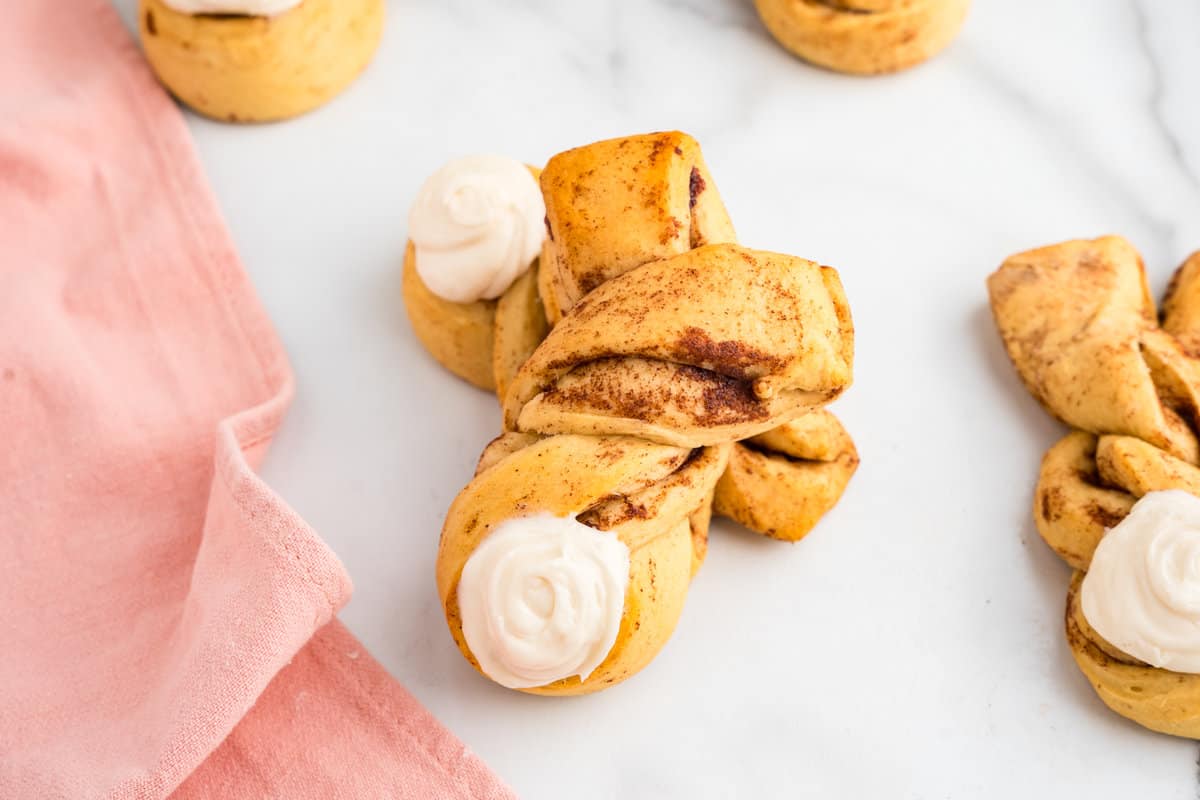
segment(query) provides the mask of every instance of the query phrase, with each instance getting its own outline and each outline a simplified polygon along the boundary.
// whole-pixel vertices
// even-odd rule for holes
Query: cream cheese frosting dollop
[[[471,554],[462,571],[457,591],[464,638],[484,673],[505,687],[516,689],[537,687],[576,675],[583,681],[605,659],[616,639],[622,617],[630,567],[629,547],[615,535],[590,528],[572,518],[543,513],[507,519],[495,527]]]
[[[545,205],[540,189],[528,167],[516,160],[499,156],[479,155],[457,159],[440,168],[422,186],[409,214],[409,232],[415,248],[415,270],[432,293],[446,300],[461,303],[497,298],[527,269],[540,252],[544,236]]]
[[[301,0],[162,0],[168,7],[183,13],[196,15],[203,14],[222,14],[252,16],[274,16],[291,9],[300,4]]]
[[[1151,492],[1138,501],[1123,521],[1106,533],[1096,550],[1081,589],[1081,610],[1093,629],[1107,641],[1124,652],[1155,667],[1186,673],[1200,673],[1200,498],[1179,490]]]

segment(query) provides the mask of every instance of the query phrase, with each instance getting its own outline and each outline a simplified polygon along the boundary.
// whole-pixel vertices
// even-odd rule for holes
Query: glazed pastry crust
[[[759,15],[771,35],[790,52],[810,63],[843,73],[869,75],[893,72],[919,64],[944,49],[956,36],[965,19],[970,0],[755,0]]]
[[[837,503],[858,466],[859,458],[853,441],[834,415],[823,408],[733,446],[728,467],[716,487],[714,511],[766,536],[787,541],[797,541],[807,535],[821,518]]]
[[[279,120],[305,113],[327,102],[356,78],[372,59],[383,32],[384,0],[308,0],[274,17],[187,14],[174,10],[160,0],[141,0],[139,11],[140,34],[147,59],[163,84],[180,100],[203,115],[222,121],[259,122]]]

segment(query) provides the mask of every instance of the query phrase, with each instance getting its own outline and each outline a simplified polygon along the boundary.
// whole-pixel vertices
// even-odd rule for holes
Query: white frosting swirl
[[[274,16],[298,6],[302,0],[163,0],[167,6],[177,11],[188,14],[223,14],[253,16]]]
[[[466,157],[450,162],[433,174],[421,188],[409,214],[409,232],[415,247],[416,269],[422,280],[434,294],[452,302],[464,303],[497,298],[526,270],[539,253],[544,237],[545,205],[538,183],[526,165],[512,159],[487,155]]]
[[[503,686],[516,689],[542,686],[574,675],[583,680],[605,659],[616,639],[624,607],[630,564],[628,547],[617,536],[590,528],[572,518],[543,513],[510,519],[498,524],[473,552],[463,568],[457,592],[464,637],[484,673]]]
[[[1100,636],[1122,651],[1153,666],[1184,673],[1200,673],[1200,498],[1179,490],[1151,492],[1137,502],[1127,517],[1101,539],[1081,587],[1081,606],[1084,616]]]

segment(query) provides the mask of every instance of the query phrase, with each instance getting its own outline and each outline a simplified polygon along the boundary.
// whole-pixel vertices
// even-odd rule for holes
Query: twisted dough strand
[[[921,63],[946,47],[958,33],[966,16],[970,0],[755,0],[758,13],[771,35],[793,54],[813,64],[844,73],[868,75],[898,71]]]

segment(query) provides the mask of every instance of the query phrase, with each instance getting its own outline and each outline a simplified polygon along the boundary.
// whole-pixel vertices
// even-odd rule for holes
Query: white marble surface
[[[191,119],[195,138],[249,271],[284,338],[298,376],[298,397],[267,464],[266,477],[324,535],[348,566],[358,589],[343,617],[382,662],[526,798],[873,797],[1196,797],[1197,745],[1145,732],[1104,710],[1072,663],[1060,631],[1067,570],[1037,538],[1028,513],[1038,459],[1059,431],[1020,388],[992,330],[982,281],[1011,252],[1067,238],[1122,232],[1143,250],[1156,289],[1200,239],[1200,5],[1182,0],[977,0],[963,35],[943,58],[897,77],[862,80],[822,73],[793,60],[768,40],[747,0],[411,0],[392,3],[384,45],[370,71],[334,104],[297,122],[245,129]],[[451,378],[424,355],[408,329],[398,288],[407,206],[423,176],[451,155],[490,150],[539,163],[560,149],[605,137],[676,127],[698,136],[745,244],[816,258],[841,269],[858,325],[857,384],[837,407],[862,449],[863,465],[841,504],[809,539],[795,546],[766,541],[721,522],[675,637],[654,664],[625,685],[586,699],[546,700],[508,692],[478,677],[455,651],[434,598],[433,560],[442,514],[498,423],[493,399]],[[128,20],[135,1],[116,0]]]

